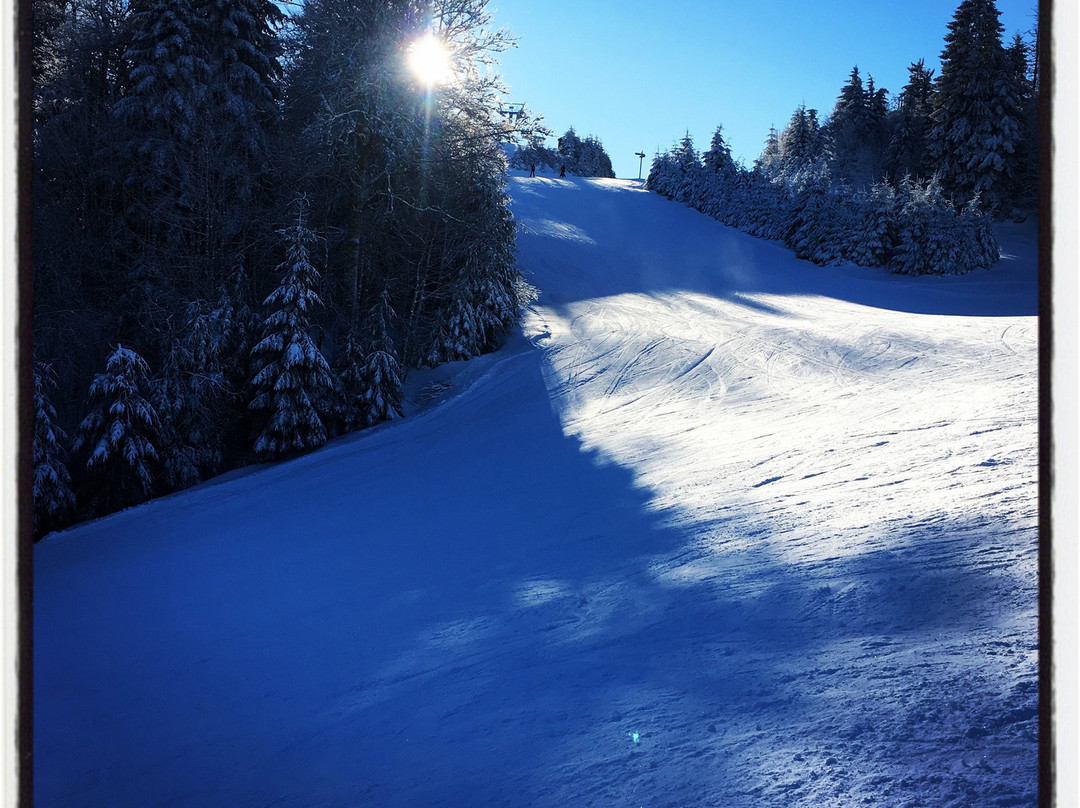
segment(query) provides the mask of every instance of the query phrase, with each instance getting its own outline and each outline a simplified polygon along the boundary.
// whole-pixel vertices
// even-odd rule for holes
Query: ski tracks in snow
[[[522,265],[542,295],[503,352],[415,374],[410,417],[347,437],[297,460],[253,469],[48,537],[35,547],[35,795],[40,806],[524,806],[713,806],[754,808],[1032,806],[1036,804],[1037,381],[1035,316],[997,316],[1029,292],[1016,263],[970,279],[907,279],[852,267],[818,268],[626,182],[521,178],[511,184]]]
[[[574,230],[607,247],[602,266],[543,256],[552,243],[541,235],[523,237],[523,262],[539,268],[532,280],[544,293],[525,319],[526,334],[541,334],[547,384],[565,431],[606,461],[631,470],[637,484],[652,495],[648,507],[690,538],[683,550],[651,560],[650,575],[700,605],[737,610],[729,632],[671,633],[670,669],[717,671],[713,697],[697,716],[673,693],[656,710],[658,758],[688,779],[679,804],[898,805],[1035,804],[1036,548],[1037,544],[1036,325],[1034,319],[915,314],[824,297],[729,289],[711,295],[680,271],[702,246],[669,231],[671,203],[640,197],[626,202],[656,210],[655,234],[636,230],[636,240],[656,239],[669,251],[667,268],[651,267],[648,284],[629,278],[596,285],[607,294],[575,300],[560,279],[632,270],[638,257],[615,237],[617,222],[567,203]],[[758,273],[832,272],[789,259]],[[637,799],[639,791],[608,788],[603,797]],[[759,718],[728,724],[734,705]],[[646,769],[644,794],[663,791]],[[732,236],[717,224],[718,241]]]

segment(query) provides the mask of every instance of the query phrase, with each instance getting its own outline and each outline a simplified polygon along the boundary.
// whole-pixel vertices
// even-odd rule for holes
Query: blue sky
[[[637,177],[639,149],[646,153],[645,173],[656,149],[666,150],[689,129],[699,149],[707,147],[716,126],[721,123],[734,157],[749,164],[759,155],[771,124],[782,130],[799,103],[828,114],[853,65],[895,94],[906,84],[908,64],[921,58],[936,69],[948,24],[961,0],[842,0],[816,3],[811,0],[734,0],[645,2],[641,0],[554,0],[490,0],[496,26],[508,28],[518,39],[518,47],[502,55],[502,75],[510,86],[510,98],[543,115],[548,126],[559,134],[572,125],[580,136],[592,134],[602,139],[619,177]],[[1037,0],[997,0],[1007,39],[1034,26]]]

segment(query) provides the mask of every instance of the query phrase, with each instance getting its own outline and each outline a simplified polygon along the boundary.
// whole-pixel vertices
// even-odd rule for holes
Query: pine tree
[[[859,195],[857,200],[859,212],[855,227],[852,232],[852,241],[850,255],[851,262],[864,266],[885,266],[891,260],[896,240],[896,194],[894,189],[888,182],[875,183],[869,190]]]
[[[941,58],[941,72],[937,79],[930,147],[944,192],[956,203],[964,205],[977,194],[989,210],[1003,210],[1009,203],[1008,195],[1016,173],[1016,158],[1020,137],[1021,101],[1001,39],[1003,29],[994,0],[962,0],[950,24]]]
[[[191,0],[136,0],[132,6],[132,37],[124,56],[127,69],[120,80],[125,92],[113,107],[113,116],[122,127],[120,146],[123,195],[118,201],[122,211],[122,253],[115,269],[124,279],[117,307],[121,311],[119,336],[145,345],[162,341],[160,309],[170,309],[188,299],[187,288],[201,271],[195,271],[190,233],[198,217],[191,214],[198,195],[191,192],[198,173],[189,156],[201,144],[200,130],[207,116],[209,73],[200,22]]]
[[[702,156],[702,162],[705,169],[702,176],[701,203],[699,210],[725,223],[730,223],[731,211],[736,191],[734,187],[738,179],[739,168],[731,158],[730,149],[722,134],[722,127],[718,126],[714,133],[710,143],[710,147]]]
[[[390,332],[391,325],[396,316],[391,305],[389,293],[384,290],[369,314],[367,325],[370,348],[361,372],[361,383],[363,407],[368,424],[374,424],[403,414],[402,403],[403,399],[402,376]]]
[[[210,284],[218,283],[227,267],[213,264],[221,257],[248,246],[251,230],[257,230],[250,221],[266,203],[260,196],[270,174],[271,138],[277,127],[282,75],[282,46],[278,33],[285,18],[278,5],[270,0],[195,0],[205,44],[208,72],[208,115],[200,129],[200,147],[192,152],[189,159],[198,167],[201,185],[196,187],[200,217],[213,220],[213,226],[196,232],[193,244],[209,261],[207,286],[199,291],[208,296]]]
[[[565,166],[567,174],[586,177],[600,177],[613,178],[614,174],[610,158],[599,139],[591,135],[581,140],[572,127],[558,139],[558,153],[561,166]]]
[[[977,203],[971,203],[959,211],[945,196],[935,178],[921,185],[906,177],[897,192],[896,246],[889,266],[896,272],[911,275],[934,274],[961,274],[980,268],[988,268],[998,261],[999,253],[990,218],[978,210]]]
[[[670,198],[671,158],[670,153],[657,151],[650,165],[650,169],[646,179],[645,186],[648,190],[653,191],[666,198]]]
[[[746,176],[743,202],[740,207],[741,215],[734,225],[752,235],[769,239],[781,239],[789,232],[792,213],[792,202],[790,193],[783,182],[773,182],[766,174],[756,168]]]
[[[767,179],[771,179],[782,171],[783,167],[780,146],[780,136],[774,126],[770,128],[762,153],[754,164],[754,172]]]
[[[114,105],[114,116],[126,126],[124,141],[128,148],[123,221],[127,226],[126,260],[121,264],[129,275],[129,309],[141,310],[134,319],[149,325],[161,320],[145,312],[159,305],[170,309],[194,300],[211,300],[237,252],[248,250],[264,232],[270,154],[268,129],[276,118],[281,48],[275,30],[283,15],[270,0],[137,0],[132,18],[132,42],[126,53],[125,95]]]
[[[130,67],[126,78],[127,91],[114,110],[133,129],[135,153],[153,175],[142,180],[147,187],[138,189],[137,194],[148,190],[154,177],[166,171],[172,175],[177,169],[172,165],[179,145],[191,137],[198,115],[204,110],[209,74],[205,50],[200,38],[200,21],[191,0],[137,0],[132,7],[132,40],[124,56]]]
[[[834,119],[841,116],[849,118],[857,122],[863,117],[867,104],[867,93],[859,72],[858,66],[854,66],[849,76],[848,82],[843,86],[834,108],[833,115]]]
[[[1025,208],[1034,208],[1037,203],[1038,173],[1038,138],[1039,128],[1038,115],[1037,78],[1031,65],[1034,60],[1030,58],[1032,48],[1020,33],[1016,33],[1011,44],[1006,50],[1007,73],[1011,90],[1020,101],[1020,136],[1014,157],[1015,169],[1012,188],[1008,196],[1018,205]]]
[[[573,125],[557,140],[557,150],[563,162],[567,167],[567,171],[572,173],[571,166],[575,166],[578,160],[578,155],[580,144],[580,140],[576,134]]]
[[[736,165],[731,157],[730,148],[723,137],[722,126],[717,126],[710,142],[710,147],[702,156],[703,165],[712,173],[723,175],[735,171]]]
[[[197,0],[199,4],[198,13],[206,34],[208,67],[211,76],[210,87],[214,105],[222,108],[235,123],[235,129],[245,137],[244,147],[255,152],[265,148],[265,127],[276,114],[275,103],[280,94],[282,46],[276,32],[284,22],[284,15],[278,5],[267,0]]]
[[[309,260],[309,246],[314,240],[314,234],[307,228],[302,210],[294,227],[280,231],[286,245],[287,258],[278,268],[281,273],[280,285],[263,301],[268,313],[264,321],[262,339],[251,349],[254,397],[248,407],[259,417],[254,444],[255,454],[264,459],[279,458],[321,446],[328,438],[323,418],[329,415],[335,385],[329,366],[312,337],[311,315],[323,304],[316,291],[320,276]]]
[[[895,125],[886,150],[885,168],[893,178],[900,178],[907,174],[916,177],[926,176],[928,172],[928,163],[926,155],[928,133],[930,128],[934,87],[933,72],[925,67],[923,59],[909,65],[909,80],[901,92],[898,107],[895,113]]]
[[[673,199],[694,206],[697,201],[702,178],[702,166],[699,155],[695,148],[691,135],[688,131],[673,150],[674,165],[678,178],[673,189]]]
[[[786,173],[793,173],[799,170],[807,163],[816,159],[820,153],[820,135],[816,109],[807,110],[805,105],[800,105],[793,114],[788,126],[779,136],[778,144],[780,159]]]
[[[791,214],[784,237],[785,243],[792,248],[797,257],[822,265],[838,264],[843,260],[847,251],[846,239],[851,230],[848,212],[840,201],[842,187],[832,185],[828,169],[822,160],[806,166],[790,180],[791,200]]]
[[[35,363],[33,370],[33,396],[34,416],[33,439],[33,493],[34,537],[39,538],[52,530],[63,526],[74,513],[75,503],[71,477],[67,464],[68,458],[64,445],[67,436],[57,422],[56,412],[51,400],[51,395],[56,386],[55,375],[50,365]]]
[[[825,129],[830,170],[836,179],[858,186],[866,186],[880,179],[884,170],[884,151],[886,142],[887,92],[884,88],[876,88],[872,75],[864,86],[857,67],[854,67],[837,100]]]
[[[364,370],[365,360],[368,353],[365,340],[356,328],[350,328],[342,350],[335,352],[335,368],[339,381],[339,397],[336,415],[345,432],[350,432],[369,425]]]
[[[162,452],[162,460],[169,489],[178,490],[190,486],[220,471],[224,461],[224,436],[229,415],[227,404],[234,395],[225,372],[225,350],[230,337],[231,323],[226,313],[197,302],[188,306],[185,326],[166,352],[162,371],[155,390],[155,405],[167,433],[167,440]]]
[[[90,386],[88,400],[91,411],[78,426],[72,447],[73,454],[79,463],[79,496],[92,513],[102,514],[145,501],[154,493],[161,478],[161,451],[164,441],[161,421],[152,403],[153,395],[149,366],[135,351],[118,345],[107,360],[105,372],[96,376]]]

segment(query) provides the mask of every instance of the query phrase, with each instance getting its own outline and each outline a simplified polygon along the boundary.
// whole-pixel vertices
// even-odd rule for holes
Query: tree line
[[[1018,32],[1006,47],[995,0],[963,0],[948,27],[938,76],[920,59],[909,66],[909,81],[890,105],[887,91],[854,67],[826,120],[819,120],[818,111],[799,106],[782,132],[771,129],[762,154],[748,170],[734,162],[719,127],[707,151],[699,155],[689,134],[666,153],[655,156],[647,187],[752,234],[785,242],[798,256],[822,265],[849,261],[864,266],[884,266],[903,274],[954,274],[994,265],[1000,256],[991,221],[1035,208],[1037,199],[1038,155],[1037,95],[1039,74],[1035,46]]]
[[[194,484],[227,468],[310,450],[336,435],[402,414],[402,384],[410,369],[474,356],[496,348],[516,322],[527,291],[515,266],[515,225],[505,191],[506,163],[501,144],[531,134],[539,121],[525,114],[510,122],[498,114],[503,87],[492,67],[511,39],[493,27],[486,0],[309,0],[290,17],[272,0],[33,0],[33,198],[34,510],[36,535]],[[445,44],[454,79],[435,87],[408,69],[409,46],[427,34]]]
[[[511,158],[511,165],[516,168],[534,170],[538,168],[567,173],[576,176],[610,178],[615,177],[610,157],[599,138],[593,135],[580,138],[572,125],[557,141],[557,148],[553,149],[545,145],[544,133],[535,132],[529,136],[523,146],[515,150]]]

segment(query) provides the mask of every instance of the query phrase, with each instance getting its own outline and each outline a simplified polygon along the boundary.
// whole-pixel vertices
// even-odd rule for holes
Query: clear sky
[[[605,144],[618,177],[637,177],[639,161],[634,152],[645,151],[644,173],[657,150],[666,150],[689,129],[699,150],[707,148],[717,124],[722,124],[734,157],[749,165],[759,155],[771,125],[782,130],[799,104],[818,109],[824,119],[854,65],[894,95],[907,83],[909,64],[921,58],[936,71],[947,29],[960,0],[671,0],[660,2],[630,0],[490,0],[496,26],[508,28],[518,39],[517,47],[503,54],[501,73],[510,87],[510,101],[523,102],[559,135],[572,125],[579,136],[596,135]],[[1035,26],[1037,0],[997,0],[1006,40]]]

